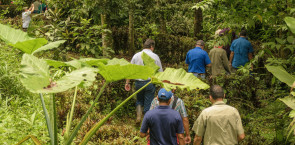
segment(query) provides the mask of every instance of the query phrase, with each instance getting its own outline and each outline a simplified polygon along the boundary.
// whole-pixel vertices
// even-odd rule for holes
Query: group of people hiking
[[[31,19],[31,14],[33,13],[37,14],[45,12],[46,9],[47,11],[47,7],[45,3],[43,1],[43,4],[40,0],[36,0],[35,2],[31,4],[30,8],[26,7],[23,8],[22,17],[22,27],[24,31],[27,31],[27,29],[29,26]]]
[[[188,114],[187,114],[184,103],[181,99],[174,95],[174,90],[168,91],[162,87],[157,93],[157,97],[154,97],[156,89],[155,84],[150,84],[137,94],[136,109],[136,124],[141,124],[142,112],[144,115],[140,131],[140,137],[147,137],[148,141],[148,144],[175,145],[179,144],[182,145],[191,143]],[[237,144],[239,141],[243,140],[245,136],[240,115],[239,114],[238,110],[224,103],[225,93],[221,86],[215,85],[210,87],[210,93],[209,98],[213,105],[203,110],[195,122],[192,129],[195,133],[195,136],[193,140],[193,145],[199,145],[203,142],[204,145],[222,144],[226,145]],[[222,47],[212,48],[209,54],[204,50],[205,42],[202,40],[198,40],[195,45],[196,47],[188,51],[185,62],[188,64],[188,72],[192,73],[197,77],[204,80],[206,76],[206,66],[211,67],[211,72],[212,76],[216,76],[225,72],[229,73],[234,72],[241,66],[245,65],[252,57],[253,49],[250,42],[246,38],[246,31],[242,30],[240,33],[240,38],[233,41],[230,47],[230,54],[229,59],[226,52]],[[151,39],[147,39],[144,44],[144,49],[134,55],[131,61],[132,64],[140,65],[144,65],[141,55],[144,52],[156,61],[154,63],[160,67],[159,72],[162,72],[163,70],[159,56],[153,52],[155,48],[155,41]],[[150,82],[150,79],[144,80],[138,78],[135,82],[135,90],[139,89],[143,86]],[[125,90],[131,91],[130,80],[126,80]]]

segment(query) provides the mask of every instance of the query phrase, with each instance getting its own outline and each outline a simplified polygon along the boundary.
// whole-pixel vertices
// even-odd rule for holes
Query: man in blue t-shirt
[[[233,72],[234,72],[239,68],[237,67],[243,66],[253,58],[253,48],[250,42],[246,39],[246,35],[247,35],[245,30],[242,30],[240,33],[240,38],[237,39],[232,42],[230,49],[231,51],[229,63],[230,63],[229,65],[233,67]]]
[[[166,145],[177,145],[177,138],[178,136],[179,143],[180,145],[184,145],[185,144],[184,139],[184,129],[182,119],[179,113],[171,108],[169,105],[171,100],[172,95],[173,95],[171,91],[167,91],[163,88],[159,90],[157,98],[158,98],[159,102],[159,106],[154,109],[147,112],[144,117],[141,128],[140,133],[140,137],[145,137],[149,135],[150,135],[150,144],[153,145],[157,144]]]
[[[185,62],[189,65],[188,68],[188,72],[194,73],[193,74],[197,77],[201,77],[199,78],[205,79],[206,66],[211,66],[211,62],[210,60],[207,52],[203,50],[204,48],[204,44],[205,44],[203,40],[198,40],[196,44],[196,47],[188,51]]]

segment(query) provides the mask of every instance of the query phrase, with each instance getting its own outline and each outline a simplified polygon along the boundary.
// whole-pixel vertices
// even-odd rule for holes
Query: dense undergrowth
[[[278,99],[289,95],[290,88],[275,77],[265,68],[266,64],[282,66],[290,73],[294,74],[295,65],[294,56],[294,34],[290,33],[283,20],[285,16],[294,16],[295,12],[290,1],[284,1],[276,0],[271,2],[259,1],[250,1],[250,5],[240,6],[248,0],[238,0],[233,3],[207,0],[197,6],[203,7],[204,15],[203,36],[197,38],[206,40],[206,50],[209,51],[215,44],[225,40],[215,38],[214,33],[217,29],[229,27],[238,32],[242,27],[247,28],[250,33],[249,38],[255,50],[255,57],[252,62],[254,69],[250,71],[250,65],[246,65],[235,74],[209,79],[205,82],[209,84],[219,84],[225,89],[227,104],[236,107],[240,113],[247,138],[240,143],[246,145],[251,144],[290,144],[295,142],[293,134],[287,139],[288,126],[292,120],[289,116],[291,109]],[[53,9],[44,15],[34,15],[28,31],[29,35],[35,37],[43,37],[50,41],[54,41],[63,39],[67,41],[57,49],[43,53],[39,53],[37,57],[65,61],[81,58],[92,57],[98,58],[107,57],[113,57],[131,59],[134,50],[130,50],[128,42],[128,21],[126,13],[128,11],[125,1],[113,1],[109,4],[96,2],[93,5],[79,0],[74,3],[58,0],[52,0]],[[39,96],[31,93],[24,88],[19,80],[19,70],[22,53],[0,42],[0,144],[15,144],[27,135],[34,135],[44,144],[50,143]],[[147,1],[137,4],[135,30],[135,51],[141,50],[144,39],[149,37],[156,40],[156,47],[155,51],[160,57],[164,67],[182,68],[188,69],[184,62],[186,52],[193,47],[194,41],[197,37],[192,33],[192,11],[182,11],[192,7],[192,2],[179,2],[181,7],[176,6],[173,2],[165,1],[154,6],[156,11],[142,5],[152,5]],[[139,127],[135,125],[135,98],[126,104],[97,131],[89,144],[146,144],[146,140],[139,138]],[[124,90],[124,81],[109,83],[109,85],[86,120],[74,141],[75,145],[80,142],[93,125],[99,121],[132,93]],[[190,128],[203,109],[212,105],[208,99],[208,91],[189,91],[177,89],[175,94],[184,101],[189,116]],[[73,126],[77,125],[92,103],[104,82],[102,76],[97,76],[93,85],[87,89],[83,88],[78,89],[73,122]],[[63,144],[67,114],[71,108],[72,99],[74,95],[74,88],[66,92],[56,94],[56,102],[58,121],[58,138]],[[108,27],[99,24],[100,13],[96,13],[98,7],[104,10],[110,7],[117,9],[108,15]],[[0,18],[2,23],[9,24],[15,28],[21,28],[21,17],[7,18],[3,13]],[[102,47],[103,42],[101,34],[106,32],[111,33],[113,41],[111,47]],[[157,23],[163,21],[157,16],[166,15],[167,32],[161,32],[162,24]],[[242,21],[239,14],[243,14],[247,21]],[[46,104],[49,104],[49,96],[45,96]],[[31,140],[24,144],[34,144]],[[235,5],[237,9],[232,6],[228,7],[227,4]],[[158,7],[161,7],[167,11],[161,11]],[[191,131],[191,138],[195,133]]]

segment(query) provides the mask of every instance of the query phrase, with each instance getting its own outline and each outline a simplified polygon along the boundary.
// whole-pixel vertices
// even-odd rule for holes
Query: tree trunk
[[[194,36],[198,38],[198,39],[202,39],[202,34],[201,32],[203,28],[202,24],[203,22],[203,18],[202,11],[199,7],[199,9],[195,10],[194,15]],[[201,0],[196,0],[197,3],[203,1]]]
[[[106,48],[111,48],[112,44],[111,33],[109,32],[103,31],[102,34],[102,42],[103,52],[103,56],[107,56],[108,55],[108,51],[107,53]],[[103,29],[108,29],[107,20],[107,18],[106,14],[101,14],[101,24],[103,27]]]
[[[129,2],[129,28],[128,41],[129,51],[130,49],[129,53],[131,54],[135,53],[134,37],[134,31],[135,33],[134,26],[134,4],[133,2]]]

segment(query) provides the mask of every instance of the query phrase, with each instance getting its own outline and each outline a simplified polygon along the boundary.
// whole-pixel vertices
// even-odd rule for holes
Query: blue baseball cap
[[[172,96],[173,94],[170,90],[169,92],[167,91],[163,88],[161,88],[158,93],[158,98],[164,100],[169,100]]]

